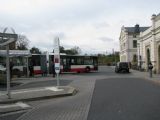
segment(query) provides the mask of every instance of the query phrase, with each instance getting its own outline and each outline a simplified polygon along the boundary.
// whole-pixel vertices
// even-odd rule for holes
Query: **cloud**
[[[143,0],[139,1],[133,1],[121,0],[120,2],[116,0],[63,0],[57,1],[59,0],[1,0],[0,9],[0,17],[1,15],[0,23],[0,27],[13,27],[18,34],[25,34],[31,42],[29,46],[36,46],[43,50],[52,51],[53,49],[53,41],[56,36],[59,36],[61,45],[67,48],[71,48],[75,46],[79,46],[84,52],[92,53],[103,52],[111,50],[115,47],[115,50],[119,50],[119,36],[121,29],[122,25],[129,26],[134,26],[137,22],[141,26],[149,24],[150,26],[150,16],[154,13],[159,12],[159,1],[157,0],[153,1],[149,0],[147,2]],[[136,7],[134,6],[137,2]],[[127,4],[127,6],[123,7]]]
[[[98,39],[104,42],[114,42],[114,39],[106,37],[101,37]]]
[[[106,28],[110,26],[107,22],[98,22],[100,23],[95,23],[94,25],[96,29]]]

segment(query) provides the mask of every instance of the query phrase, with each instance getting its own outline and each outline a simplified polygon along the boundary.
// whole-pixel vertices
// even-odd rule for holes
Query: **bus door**
[[[47,64],[46,55],[41,55],[40,58],[40,64],[42,72],[43,73],[47,73]]]
[[[70,58],[63,58],[63,71],[65,72],[69,72],[71,68],[70,62]]]

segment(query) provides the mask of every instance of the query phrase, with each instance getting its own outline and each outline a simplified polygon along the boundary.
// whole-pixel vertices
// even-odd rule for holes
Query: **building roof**
[[[127,31],[129,33],[135,33],[135,27],[124,27]],[[142,32],[148,29],[150,27],[139,27],[139,32]]]

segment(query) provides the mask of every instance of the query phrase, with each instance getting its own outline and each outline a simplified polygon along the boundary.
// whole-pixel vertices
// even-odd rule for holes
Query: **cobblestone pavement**
[[[34,119],[43,120],[86,120],[87,118],[88,113],[91,101],[94,88],[94,86],[96,78],[91,77],[75,76],[74,75],[74,79],[75,79],[70,85],[78,89],[79,91],[75,96],[64,98],[59,99],[51,100],[41,102],[29,103],[35,107],[34,109],[20,117],[18,120],[36,120]],[[37,105],[40,103],[42,105]]]

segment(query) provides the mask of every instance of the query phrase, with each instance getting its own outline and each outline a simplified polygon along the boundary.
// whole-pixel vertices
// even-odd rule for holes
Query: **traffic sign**
[[[60,53],[59,46],[60,46],[59,42],[59,38],[57,38],[59,37],[55,38],[54,44],[55,42],[54,47],[54,60],[55,68],[55,72],[58,74],[60,71]]]

